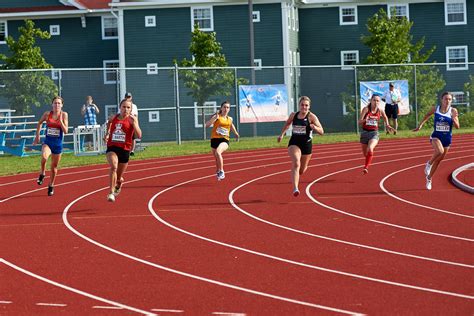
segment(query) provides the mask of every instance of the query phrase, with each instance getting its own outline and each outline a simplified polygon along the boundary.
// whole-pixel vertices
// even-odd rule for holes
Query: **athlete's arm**
[[[320,135],[322,135],[324,134],[324,130],[319,120],[315,114],[311,113],[310,116],[310,125],[311,129]]]
[[[39,143],[40,137],[40,132],[43,122],[46,121],[47,118],[49,114],[49,112],[44,112],[44,113],[39,120],[37,124],[37,126],[35,138],[33,142],[33,145],[35,145]]]
[[[235,134],[236,138],[239,138],[240,136],[235,127],[233,123],[231,125],[231,129],[234,134]]]
[[[420,123],[418,127],[413,130],[413,131],[417,132],[418,131],[422,128],[423,124],[435,113],[436,109],[437,108],[433,106]]]
[[[130,120],[132,121],[132,124],[134,128],[135,135],[137,138],[141,138],[142,136],[142,132],[137,119],[135,116],[130,116]]]
[[[285,123],[280,134],[278,138],[278,142],[282,142],[281,141],[286,131],[292,123],[295,113],[291,113],[289,117]]]
[[[387,116],[384,110],[379,109],[381,113],[381,115],[383,119],[387,130],[390,131],[394,131],[394,129],[390,126],[388,117]]]
[[[457,109],[453,108],[452,109],[452,118],[454,127],[458,129],[460,128],[459,118]]]
[[[364,107],[361,112],[360,115],[359,121],[358,122],[360,126],[362,126],[366,119],[366,115],[368,112],[368,107]]]
[[[68,113],[66,112],[61,112],[60,118],[59,122],[60,121],[61,128],[64,134],[68,132]]]
[[[206,127],[207,128],[211,126],[212,124],[216,122],[219,117],[219,114],[217,113],[215,114],[207,121],[205,125]]]

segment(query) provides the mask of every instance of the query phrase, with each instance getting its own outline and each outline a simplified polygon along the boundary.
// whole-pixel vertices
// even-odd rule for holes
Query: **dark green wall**
[[[59,6],[59,5],[63,6],[64,5],[57,0],[7,0],[3,0],[1,1],[0,2],[0,8],[10,8],[31,7],[52,6]]]

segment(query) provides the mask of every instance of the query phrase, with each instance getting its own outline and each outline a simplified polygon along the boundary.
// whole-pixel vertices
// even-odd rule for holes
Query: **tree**
[[[206,138],[205,115],[204,103],[212,96],[229,96],[233,90],[235,78],[233,70],[227,69],[210,69],[214,67],[227,67],[228,65],[224,55],[221,53],[222,48],[219,42],[217,41],[215,32],[203,32],[195,25],[189,49],[194,59],[189,60],[185,58],[180,62],[179,66],[184,67],[207,67],[203,69],[182,70],[179,74],[184,81],[186,87],[190,89],[187,95],[191,95],[196,102],[201,114],[203,126],[203,137]]]
[[[422,54],[425,38],[421,38],[417,43],[413,43],[413,37],[410,33],[413,23],[404,17],[398,17],[393,13],[390,19],[384,10],[380,9],[377,13],[368,20],[367,27],[369,34],[361,37],[361,42],[371,49],[370,55],[364,60],[364,64],[406,64],[406,66],[362,67],[357,68],[357,75],[358,81],[401,80],[408,80],[409,84],[410,101],[413,105],[416,97],[418,108],[418,116],[423,116],[429,106],[436,104],[439,91],[443,89],[446,84],[441,74],[437,68],[430,66],[414,66],[409,63],[424,63],[436,49],[435,45]],[[417,118],[412,110],[407,118],[399,121],[400,128],[414,127]],[[343,100],[350,110],[355,111],[355,102],[352,93],[343,93]],[[355,112],[349,117],[354,120]],[[416,79],[416,96],[415,93],[415,75]],[[350,89],[353,90],[353,84]]]
[[[46,103],[49,103],[52,97],[57,94],[58,90],[52,79],[45,75],[43,71],[20,71],[18,72],[3,72],[1,80],[4,88],[0,90],[0,95],[8,99],[11,108],[16,110],[21,114],[30,113],[32,105],[38,107]],[[49,39],[51,35],[47,32],[35,27],[34,21],[29,20],[25,20],[25,25],[18,28],[20,35],[16,42],[11,36],[7,37],[6,42],[11,53],[9,57],[0,53],[0,59],[3,63],[0,69],[13,70],[51,69],[52,65],[48,64],[42,54],[40,47],[36,46],[36,38],[45,39]]]

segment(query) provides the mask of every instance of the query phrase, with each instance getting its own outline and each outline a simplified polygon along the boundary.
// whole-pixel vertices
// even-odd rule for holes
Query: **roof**
[[[106,9],[110,8],[108,4],[112,1],[110,0],[77,0],[69,2],[76,2],[83,6],[84,8],[89,9]]]

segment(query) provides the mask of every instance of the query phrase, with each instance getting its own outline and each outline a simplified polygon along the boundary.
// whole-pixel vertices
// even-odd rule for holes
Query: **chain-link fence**
[[[69,113],[70,125],[83,125],[81,110],[87,96],[92,96],[100,111],[98,118],[99,123],[104,123],[109,116],[117,112],[117,107],[125,92],[131,92],[139,111],[140,124],[143,131],[143,142],[199,140],[209,137],[210,129],[206,129],[203,123],[216,112],[223,101],[228,100],[231,104],[231,115],[242,137],[255,136],[278,135],[284,122],[239,123],[241,104],[239,97],[239,85],[265,85],[286,84],[289,108],[288,114],[297,109],[298,96],[307,95],[312,99],[311,109],[319,118],[327,132],[358,132],[357,120],[361,105],[360,82],[404,80],[408,82],[408,98],[410,113],[399,118],[400,129],[414,128],[430,106],[437,104],[440,93],[445,90],[454,92],[454,106],[458,108],[469,124],[474,124],[473,112],[469,112],[474,96],[474,63],[442,64],[430,64],[324,66],[274,67],[181,68],[177,67],[145,68],[61,69],[30,71],[18,71],[6,70],[0,71],[0,109],[16,109],[15,115],[34,114],[38,117],[42,112],[50,109],[51,96],[60,94],[65,100],[64,110]]]

